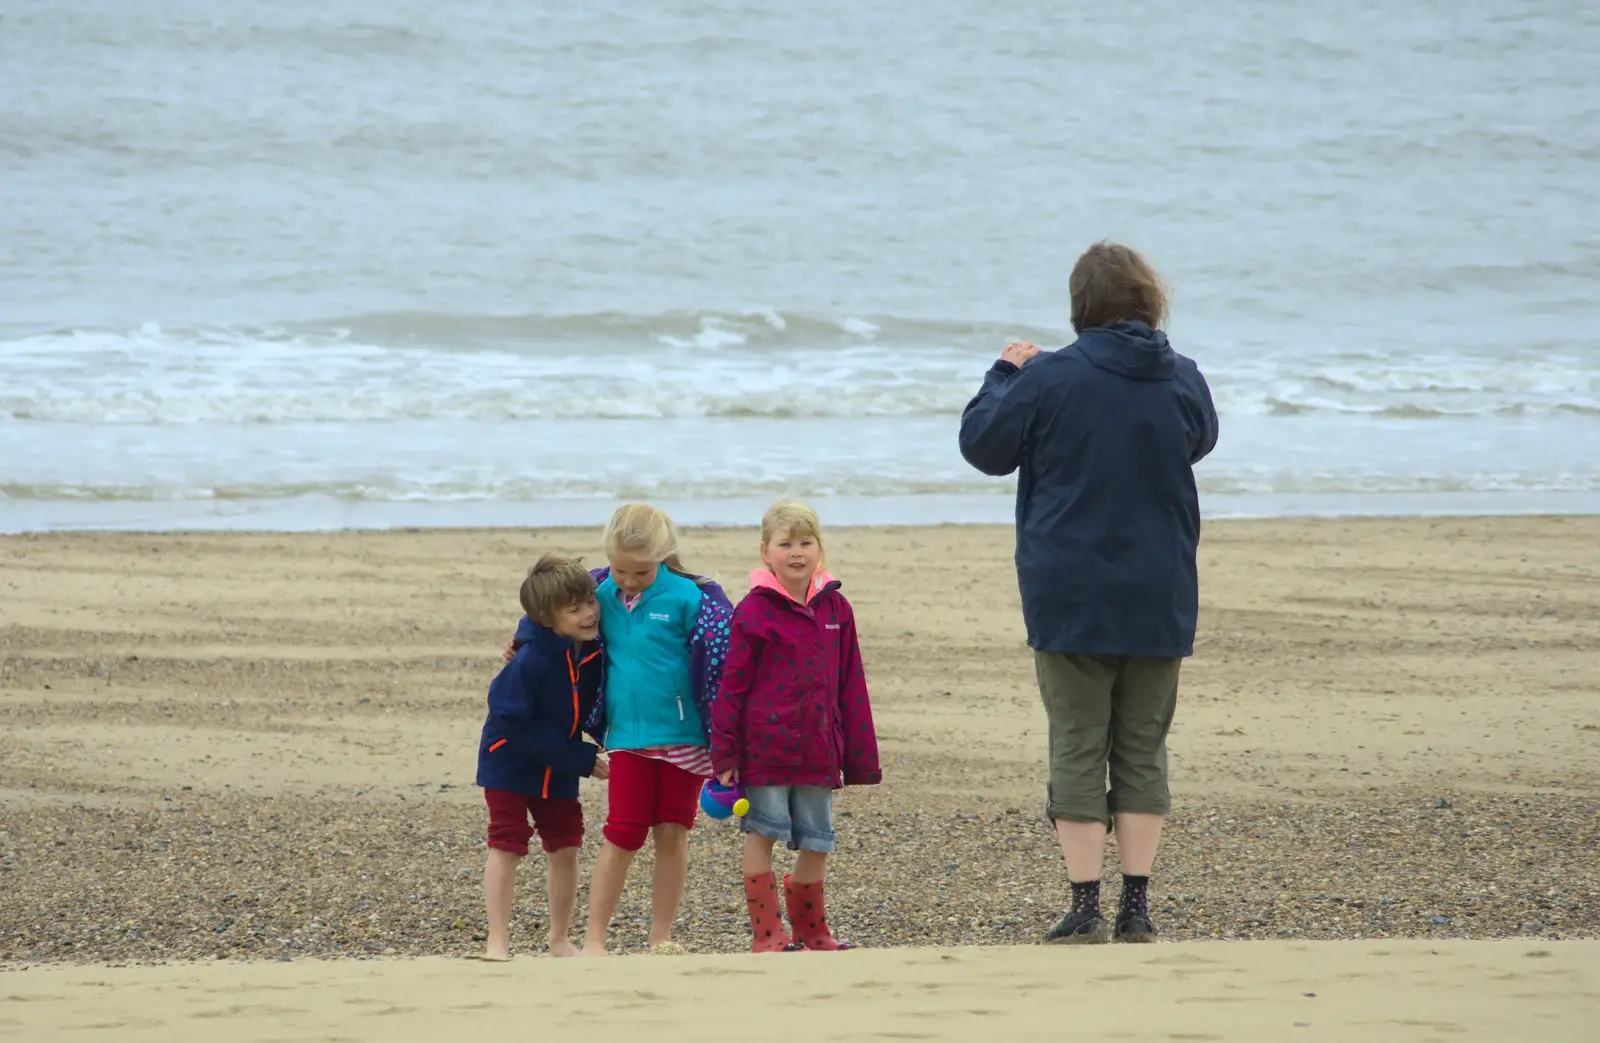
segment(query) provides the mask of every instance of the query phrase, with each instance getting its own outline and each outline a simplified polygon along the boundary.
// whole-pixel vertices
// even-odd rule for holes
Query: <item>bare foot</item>
[[[609,954],[603,946],[595,947],[586,946],[578,952],[578,956],[586,958],[605,957]]]
[[[486,962],[508,962],[512,959],[507,949],[490,949],[476,959]]]
[[[667,940],[651,945],[650,950],[651,955],[684,955],[688,952],[682,945],[674,941]]]
[[[549,952],[552,957],[565,958],[575,957],[579,955],[578,949],[567,939],[559,939],[550,941]]]

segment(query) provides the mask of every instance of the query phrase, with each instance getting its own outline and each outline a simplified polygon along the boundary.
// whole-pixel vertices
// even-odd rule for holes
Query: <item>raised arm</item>
[[[963,458],[981,472],[994,476],[1008,475],[1021,466],[1025,437],[1033,414],[1038,382],[1021,368],[1039,350],[1031,345],[1020,346],[1033,352],[1013,351],[1019,345],[1010,345],[1001,359],[990,368],[979,391],[964,409],[959,432],[959,446]]]

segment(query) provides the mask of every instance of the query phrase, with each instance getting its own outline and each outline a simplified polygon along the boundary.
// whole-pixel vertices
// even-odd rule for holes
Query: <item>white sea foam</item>
[[[336,323],[316,328],[178,329],[147,322],[132,330],[72,330],[0,340],[0,361],[8,378],[0,388],[0,416],[37,423],[150,424],[321,422],[739,417],[955,417],[971,397],[994,351],[971,343],[967,327],[897,330],[892,344],[831,341],[816,321],[797,326],[775,314],[748,321],[701,315],[691,333],[649,332],[650,320],[636,319],[620,335],[599,322],[583,336],[507,338],[479,346],[418,341],[388,345],[363,341]],[[1198,347],[1223,415],[1292,416],[1314,414],[1401,419],[1600,414],[1600,364],[1574,356],[1545,355],[1514,365],[1496,358],[1416,354],[1385,361],[1303,353],[1234,360],[1231,346]],[[752,336],[754,327],[783,338],[766,343]]]

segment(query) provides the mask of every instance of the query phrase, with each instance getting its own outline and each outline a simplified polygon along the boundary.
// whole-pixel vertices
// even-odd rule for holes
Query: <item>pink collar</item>
[[[750,578],[752,589],[770,589],[780,593],[791,600],[795,600],[782,583],[770,570],[762,568],[752,571]],[[807,593],[807,602],[834,581],[833,577],[820,567],[812,576]]]

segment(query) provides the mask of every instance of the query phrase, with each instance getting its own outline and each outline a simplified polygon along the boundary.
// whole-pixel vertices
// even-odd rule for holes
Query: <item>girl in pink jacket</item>
[[[764,567],[752,573],[752,589],[735,609],[719,694],[712,707],[711,754],[714,769],[723,783],[741,782],[750,808],[740,821],[746,839],[743,856],[746,898],[754,936],[752,952],[850,949],[832,936],[826,921],[823,894],[827,854],[836,848],[832,820],[832,791],[845,785],[873,785],[881,781],[876,737],[851,606],[826,570],[819,518],[807,505],[785,500],[771,507],[762,520],[761,557]],[[792,936],[783,927],[771,855],[777,840],[798,852],[793,873],[784,878],[785,900]]]

